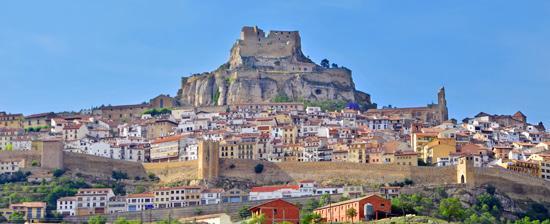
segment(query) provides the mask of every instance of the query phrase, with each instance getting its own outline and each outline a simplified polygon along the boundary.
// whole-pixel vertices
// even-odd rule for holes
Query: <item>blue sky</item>
[[[352,0],[342,1],[144,1],[133,0],[121,1],[38,1],[0,1],[0,111],[31,113],[51,111],[77,110],[103,104],[126,104],[143,102],[161,93],[175,95],[180,83],[180,77],[195,73],[213,70],[228,59],[230,47],[239,36],[240,28],[245,25],[257,25],[265,30],[297,30],[301,31],[304,53],[317,62],[324,58],[352,69],[357,88],[371,94],[373,101],[380,105],[407,106],[419,106],[436,101],[436,91],[442,84],[446,87],[450,116],[460,119],[484,111],[489,113],[510,114],[521,109],[531,122],[550,122],[550,103],[548,91],[550,84],[550,1],[539,0],[527,1],[395,1],[391,0],[369,1]]]

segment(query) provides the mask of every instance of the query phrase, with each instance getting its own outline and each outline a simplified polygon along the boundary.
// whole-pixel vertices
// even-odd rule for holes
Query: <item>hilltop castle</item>
[[[228,62],[224,64],[214,71],[182,78],[181,88],[178,92],[177,99],[181,106],[212,106],[231,105],[243,103],[263,103],[272,102],[277,96],[284,96],[292,101],[305,100],[319,101],[332,100],[340,100],[348,102],[356,102],[367,107],[371,105],[370,95],[356,90],[351,74],[349,69],[336,67],[332,68],[327,68],[317,65],[302,53],[300,36],[298,31],[270,31],[267,35],[259,27],[243,27],[239,38],[233,45]]]

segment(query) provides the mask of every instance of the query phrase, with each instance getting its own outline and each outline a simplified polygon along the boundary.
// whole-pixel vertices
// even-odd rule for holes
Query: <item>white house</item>
[[[209,189],[204,189],[201,193],[201,205],[206,205],[217,204],[221,203],[221,196],[224,191],[222,188],[213,188]]]
[[[58,213],[64,216],[74,216],[76,212],[76,197],[62,197],[57,200],[56,210],[57,212]]]
[[[140,211],[152,209],[154,208],[154,200],[155,196],[154,193],[150,192],[144,192],[146,193],[132,194],[128,194],[126,197],[126,201],[127,211],[131,212],[134,211]]]
[[[253,187],[249,194],[249,201],[261,200],[272,199],[283,198],[298,197],[308,195],[300,191],[299,185],[282,185],[280,186],[269,186]]]

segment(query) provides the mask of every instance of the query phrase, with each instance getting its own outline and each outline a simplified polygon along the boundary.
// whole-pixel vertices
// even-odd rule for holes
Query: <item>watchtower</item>
[[[200,141],[198,145],[198,171],[197,178],[203,180],[208,180],[217,178],[219,175],[219,142],[207,140],[208,141]]]
[[[40,152],[41,156],[41,167],[47,169],[64,169],[63,143],[58,140],[40,140],[38,141],[33,141],[31,146],[32,150],[36,150]]]
[[[458,164],[456,170],[457,168],[457,183],[462,184],[464,184],[475,185],[475,181],[474,162],[474,157],[472,156],[465,156],[460,158],[459,159]]]

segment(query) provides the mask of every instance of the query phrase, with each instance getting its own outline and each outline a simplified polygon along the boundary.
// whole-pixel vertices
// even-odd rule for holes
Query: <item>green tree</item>
[[[446,198],[442,200],[441,200],[438,211],[439,215],[444,218],[450,221],[455,220],[462,220],[464,216],[465,212],[464,208],[458,198],[450,197],[452,198]]]
[[[25,221],[23,213],[17,212],[15,212],[11,214],[9,218],[9,222],[12,223],[25,223]]]
[[[94,216],[93,216],[88,219],[87,223],[90,224],[105,224],[107,222],[106,218],[102,216],[96,216],[98,215]]]
[[[533,219],[540,220],[550,219],[550,214],[548,210],[543,204],[537,203],[532,203],[529,207],[529,208],[526,212],[526,216],[527,216]]]
[[[264,165],[262,164],[257,164],[254,168],[255,173],[259,174],[262,173],[264,169]]]
[[[129,222],[126,218],[122,217],[120,217],[116,219],[113,223],[114,224],[129,224]]]
[[[341,202],[345,201],[350,200],[350,197],[348,196],[341,196],[339,200]]]
[[[329,68],[330,63],[328,59],[324,58],[326,59],[323,59],[320,63],[321,66],[325,68]]]
[[[319,201],[315,199],[312,198],[312,199],[307,200],[305,204],[302,209],[303,211],[308,212],[308,213],[313,211],[315,209],[319,207],[320,207]]]
[[[265,215],[263,214],[258,214],[260,215],[254,214],[250,219],[245,222],[247,224],[263,224],[265,221]]]
[[[529,216],[526,216],[525,218],[519,219],[514,222],[514,224],[550,224],[550,220],[548,219],[547,219],[543,221],[542,222],[536,219],[532,220]]]
[[[304,214],[303,214],[301,219],[300,222],[302,224],[314,224],[321,223],[321,216],[317,213],[306,213]]]
[[[158,222],[155,223],[160,224],[180,224],[182,223],[177,220],[171,219],[167,220],[169,219],[164,219],[166,220],[162,220]]]
[[[126,195],[125,185],[123,183],[117,182],[112,186],[113,192],[117,195]]]
[[[161,179],[157,177],[154,173],[150,172],[149,171],[148,176],[149,180],[152,181],[158,181]]]
[[[13,146],[11,143],[6,145],[6,150],[9,151],[13,151]]]
[[[352,220],[354,219],[354,218],[357,214],[357,212],[355,208],[351,207],[352,208],[348,208],[346,211],[346,217]]]
[[[492,224],[497,223],[497,220],[491,213],[485,212],[479,216],[476,214],[475,213],[471,215],[467,218],[464,221],[465,224]]]
[[[251,216],[251,212],[249,211],[249,207],[245,206],[244,206],[240,208],[238,213],[241,218],[243,219],[247,218]]]
[[[122,171],[112,171],[112,178],[118,181],[118,180],[127,179],[128,179],[128,177],[127,173],[126,173]]]
[[[61,169],[54,169],[52,173],[54,177],[61,177],[65,172],[65,170]]]
[[[325,194],[321,195],[319,202],[319,206],[325,206],[331,203],[332,202],[330,194]]]

